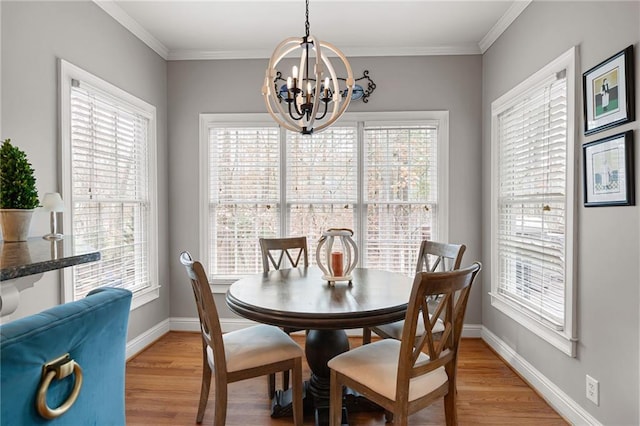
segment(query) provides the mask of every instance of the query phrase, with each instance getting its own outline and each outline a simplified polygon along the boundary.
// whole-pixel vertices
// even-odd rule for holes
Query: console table
[[[19,303],[19,292],[30,287],[41,278],[44,272],[59,269],[84,263],[100,260],[100,252],[88,246],[74,245],[72,239],[68,236],[61,240],[53,241],[45,240],[40,237],[34,237],[22,242],[8,242],[0,241],[0,317],[13,313],[17,308]]]

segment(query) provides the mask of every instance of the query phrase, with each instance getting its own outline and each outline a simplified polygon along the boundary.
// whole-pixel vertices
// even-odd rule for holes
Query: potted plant
[[[28,160],[25,153],[17,147],[11,144],[10,139],[5,139],[0,149],[0,222],[4,242],[23,241],[27,239],[32,215],[35,208],[39,206],[39,201],[36,186],[36,180],[34,174],[34,170]]]

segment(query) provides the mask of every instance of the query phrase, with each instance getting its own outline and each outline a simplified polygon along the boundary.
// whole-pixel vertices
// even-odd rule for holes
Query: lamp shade
[[[59,193],[46,193],[43,198],[42,205],[45,210],[49,211],[58,212],[62,212],[64,209],[64,204],[62,199]]]

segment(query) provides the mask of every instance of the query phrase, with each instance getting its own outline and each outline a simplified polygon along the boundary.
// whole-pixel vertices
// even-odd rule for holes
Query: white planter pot
[[[34,209],[0,209],[0,225],[2,229],[2,234],[4,242],[9,242],[26,241],[29,233],[30,225]]]

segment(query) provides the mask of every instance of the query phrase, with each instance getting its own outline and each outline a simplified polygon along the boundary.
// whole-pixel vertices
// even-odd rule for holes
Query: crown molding
[[[489,48],[528,6],[533,0],[524,0],[522,1],[515,1],[505,13],[479,42],[480,53],[484,54]]]
[[[342,52],[349,57],[374,57],[458,55],[476,55],[485,53],[489,48],[533,0],[515,1],[505,13],[478,44],[471,43],[456,45],[409,47],[350,47],[342,48]],[[176,49],[170,50],[129,15],[112,0],[93,0],[93,2],[153,50],[165,60],[213,60],[236,59],[269,59],[273,51],[259,50],[217,51],[189,49]]]
[[[375,47],[365,47],[341,48],[341,51],[348,57],[424,56],[451,55],[478,55],[482,52],[477,44],[466,44],[464,45],[438,46],[410,47],[389,47],[385,48]],[[269,59],[273,52],[270,50],[256,50],[220,51],[175,49],[169,51],[167,60],[208,60],[243,59]]]
[[[474,43],[466,43],[468,44],[451,45],[408,47],[358,47],[352,48],[346,47],[341,49],[344,54],[349,57],[378,56],[427,56],[450,55],[475,55],[481,53],[478,45]]]
[[[167,60],[171,61],[186,60],[214,60],[237,59],[269,59],[272,52],[268,52],[264,50],[244,50],[222,51],[187,49],[174,49],[169,51]]]
[[[121,8],[111,0],[93,0],[94,3],[102,9],[114,19],[142,41],[164,59],[167,60],[169,55],[169,49],[144,28]]]

